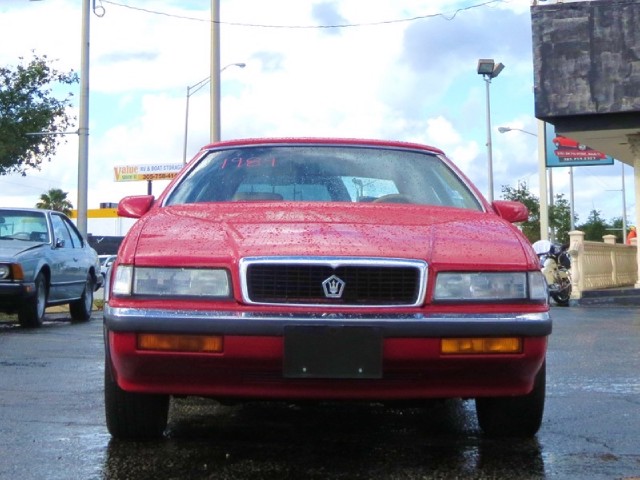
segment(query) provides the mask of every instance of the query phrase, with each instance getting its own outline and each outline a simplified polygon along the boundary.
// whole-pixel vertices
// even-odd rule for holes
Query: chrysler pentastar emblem
[[[346,284],[345,282],[335,275],[332,276],[324,280],[322,283],[323,290],[326,298],[341,298]]]

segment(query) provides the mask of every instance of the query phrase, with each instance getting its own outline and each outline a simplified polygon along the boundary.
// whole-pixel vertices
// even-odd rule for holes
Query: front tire
[[[551,294],[552,297],[558,306],[562,306],[564,307],[569,306],[570,302],[571,292],[571,283],[570,279],[566,278],[561,280],[560,286],[560,290],[558,292]]]
[[[42,327],[47,301],[48,292],[47,291],[46,277],[43,273],[39,273],[35,280],[35,295],[27,300],[18,310],[18,319],[21,326],[25,328],[33,328]]]
[[[72,321],[77,322],[85,322],[89,320],[92,312],[93,304],[94,280],[89,272],[82,295],[79,299],[74,301],[69,304],[70,313]]]
[[[528,394],[522,396],[506,397],[476,398],[476,412],[479,424],[482,429],[488,436],[499,437],[531,437],[535,435],[541,426],[544,408],[546,384],[546,360],[536,375],[532,391]]]
[[[109,367],[105,365],[104,389],[106,422],[109,433],[116,439],[132,439],[147,440],[161,437],[167,425],[170,397],[166,395],[157,395],[126,392],[118,386],[110,371]]]

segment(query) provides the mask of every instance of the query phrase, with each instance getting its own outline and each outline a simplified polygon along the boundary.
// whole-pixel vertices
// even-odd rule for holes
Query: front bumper
[[[385,337],[491,336],[510,335],[532,337],[548,336],[552,330],[552,323],[549,312],[501,314],[400,314],[384,313],[373,315],[339,313],[313,314],[284,313],[280,314],[230,311],[197,311],[146,309],[112,308],[107,304],[104,309],[104,319],[107,330],[118,332],[142,332],[210,334],[260,336],[282,336],[285,326],[298,325],[331,326],[371,326],[381,329]]]
[[[548,312],[524,314],[442,315],[361,315],[351,314],[305,315],[145,310],[112,308],[107,305],[104,313],[109,367],[120,387],[127,391],[179,395],[197,395],[225,399],[348,400],[409,400],[435,398],[523,395],[531,390],[534,378],[545,358],[548,336],[551,332],[551,319]],[[381,376],[377,378],[290,378],[285,375],[285,329],[301,326],[373,329],[381,335]],[[193,353],[138,350],[136,335],[140,332],[194,334],[213,334],[223,336],[224,348],[221,353]],[[442,337],[490,337],[517,336],[523,339],[523,351],[517,354],[445,355],[441,353],[440,341]]]
[[[35,283],[31,282],[14,283],[10,283],[0,283],[0,310],[13,312],[24,302],[34,296],[36,292]]]

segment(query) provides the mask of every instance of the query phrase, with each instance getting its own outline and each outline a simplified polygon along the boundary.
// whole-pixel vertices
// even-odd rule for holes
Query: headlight
[[[24,280],[24,273],[20,264],[14,263],[8,264],[0,264],[0,280],[10,280],[19,281]]]
[[[132,295],[132,289],[133,267],[128,265],[119,265],[115,272],[112,289],[112,293],[118,295]]]
[[[444,272],[437,275],[434,297],[435,301],[508,301],[521,300],[546,301],[547,297],[546,287],[541,271],[529,272]]]
[[[530,299],[535,300],[542,300],[547,301],[548,297],[547,284],[544,275],[539,271],[534,272],[528,272],[529,284],[529,289]]]
[[[9,278],[11,271],[11,269],[9,265],[3,264],[1,265],[0,266],[0,279],[5,279]]]
[[[175,296],[206,297],[226,298],[230,296],[230,285],[228,273],[223,269],[172,268],[136,267],[125,265],[119,265],[116,269],[112,292],[115,295]]]

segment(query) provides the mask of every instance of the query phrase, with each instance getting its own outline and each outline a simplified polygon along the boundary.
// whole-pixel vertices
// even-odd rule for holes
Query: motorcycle
[[[540,260],[541,271],[545,277],[547,284],[549,296],[560,306],[568,306],[571,293],[571,260],[568,251],[568,245],[562,245],[545,240],[540,240],[533,243],[533,247]]]

